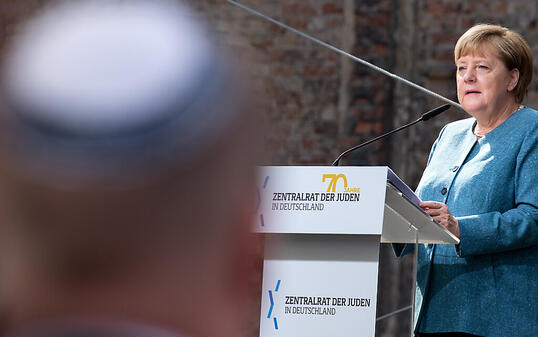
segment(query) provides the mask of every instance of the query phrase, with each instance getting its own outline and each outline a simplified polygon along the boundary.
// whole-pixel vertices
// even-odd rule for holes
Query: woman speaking
[[[419,245],[418,252],[415,330],[416,336],[538,336],[538,111],[521,105],[531,81],[533,69],[531,49],[520,35],[506,28],[495,25],[480,24],[473,27],[461,36],[454,48],[458,99],[470,118],[450,123],[443,128],[433,146],[417,192],[422,201],[421,208],[460,239],[459,245]],[[398,255],[410,252],[412,247],[408,245],[402,250],[396,249]]]

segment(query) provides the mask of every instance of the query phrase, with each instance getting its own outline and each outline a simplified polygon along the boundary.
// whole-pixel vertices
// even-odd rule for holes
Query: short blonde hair
[[[531,51],[527,43],[520,34],[499,25],[487,24],[477,24],[465,32],[457,41],[454,52],[455,60],[456,61],[463,56],[471,54],[483,54],[483,50],[485,46],[491,46],[498,56],[509,70],[518,69],[519,73],[519,79],[517,84],[513,91],[514,96],[517,103],[521,103],[526,95],[532,79],[533,69],[533,59]]]

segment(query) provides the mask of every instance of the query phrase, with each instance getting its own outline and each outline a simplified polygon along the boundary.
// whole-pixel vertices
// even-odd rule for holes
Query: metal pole
[[[447,98],[421,86],[388,71],[364,60],[329,44],[294,28],[272,18],[266,15],[233,0],[227,0],[227,2],[245,10],[279,26],[295,33],[318,44],[323,46],[340,54],[346,56],[359,63],[364,65],[389,77],[399,81],[427,94],[463,110],[461,105]]]

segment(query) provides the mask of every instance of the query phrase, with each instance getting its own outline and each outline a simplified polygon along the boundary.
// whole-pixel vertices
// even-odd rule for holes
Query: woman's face
[[[457,82],[457,90],[459,102],[468,113],[475,117],[491,117],[511,107],[515,102],[514,96],[511,92],[515,87],[519,78],[519,73],[517,69],[509,71],[504,64],[493,51],[492,47],[486,46],[480,50],[480,54],[478,53],[461,56],[456,62],[457,70],[456,78]]]

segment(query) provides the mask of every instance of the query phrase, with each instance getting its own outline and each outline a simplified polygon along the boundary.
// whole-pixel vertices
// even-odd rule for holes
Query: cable
[[[449,99],[399,76],[389,72],[388,71],[351,54],[307,34],[270,17],[233,0],[227,0],[228,3],[232,4],[279,26],[293,32],[342,55],[345,55],[353,60],[394,79],[402,82],[416,89],[441,100],[458,108],[463,109],[461,105]]]
[[[403,312],[409,310],[413,308],[414,307],[410,305],[410,306],[405,307],[391,312],[387,314],[381,316],[377,318],[376,317],[376,321],[380,321],[384,319],[388,318],[401,312]]]

